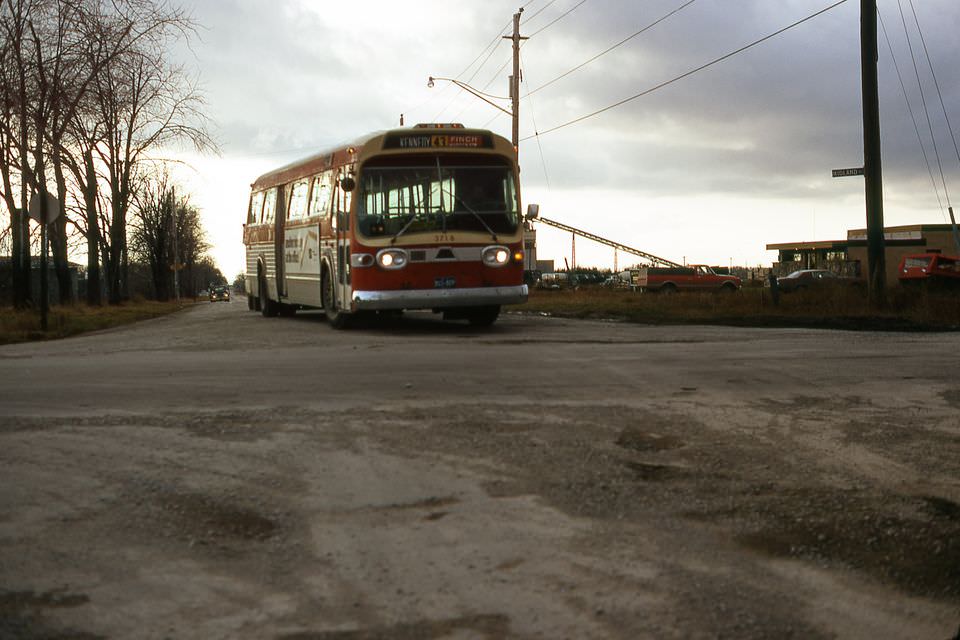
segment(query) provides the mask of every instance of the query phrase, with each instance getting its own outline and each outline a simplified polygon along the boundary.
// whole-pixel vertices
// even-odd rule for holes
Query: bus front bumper
[[[455,307],[467,307],[518,304],[526,302],[528,298],[528,285],[515,286],[437,289],[374,291],[354,291],[352,298],[353,311],[407,309],[439,309]]]

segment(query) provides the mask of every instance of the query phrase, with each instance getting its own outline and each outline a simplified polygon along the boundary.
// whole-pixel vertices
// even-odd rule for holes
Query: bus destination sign
[[[384,144],[384,149],[422,149],[445,148],[492,148],[492,141],[489,136],[474,134],[433,134],[429,135],[419,134],[401,134],[387,137]]]

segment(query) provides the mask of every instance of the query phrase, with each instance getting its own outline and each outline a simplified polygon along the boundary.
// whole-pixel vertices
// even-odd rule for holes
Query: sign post
[[[61,213],[58,200],[48,192],[44,192],[43,196],[37,193],[33,194],[29,203],[28,212],[29,217],[37,221],[41,227],[41,263],[40,284],[41,330],[46,332],[48,328],[49,293],[48,288],[48,240],[47,225],[57,219]]]

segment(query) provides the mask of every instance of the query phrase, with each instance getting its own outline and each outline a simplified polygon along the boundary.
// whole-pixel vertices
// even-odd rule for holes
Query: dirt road
[[[115,331],[49,343],[0,347],[0,638],[268,638],[295,640],[526,638],[953,638],[960,623],[960,335],[641,326],[509,315],[484,332],[418,315],[356,331],[335,332],[316,314],[272,320],[246,311],[242,298]]]

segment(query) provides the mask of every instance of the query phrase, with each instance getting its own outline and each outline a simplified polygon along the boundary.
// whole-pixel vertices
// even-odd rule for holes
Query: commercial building
[[[772,268],[777,275],[785,275],[798,269],[827,269],[842,275],[865,278],[867,271],[867,229],[848,230],[846,240],[837,240],[768,244],[765,249],[778,251],[778,257]],[[951,224],[920,224],[884,228],[886,275],[887,283],[897,283],[897,269],[903,255],[918,253],[941,253],[951,255],[960,254],[960,249],[956,246]]]

